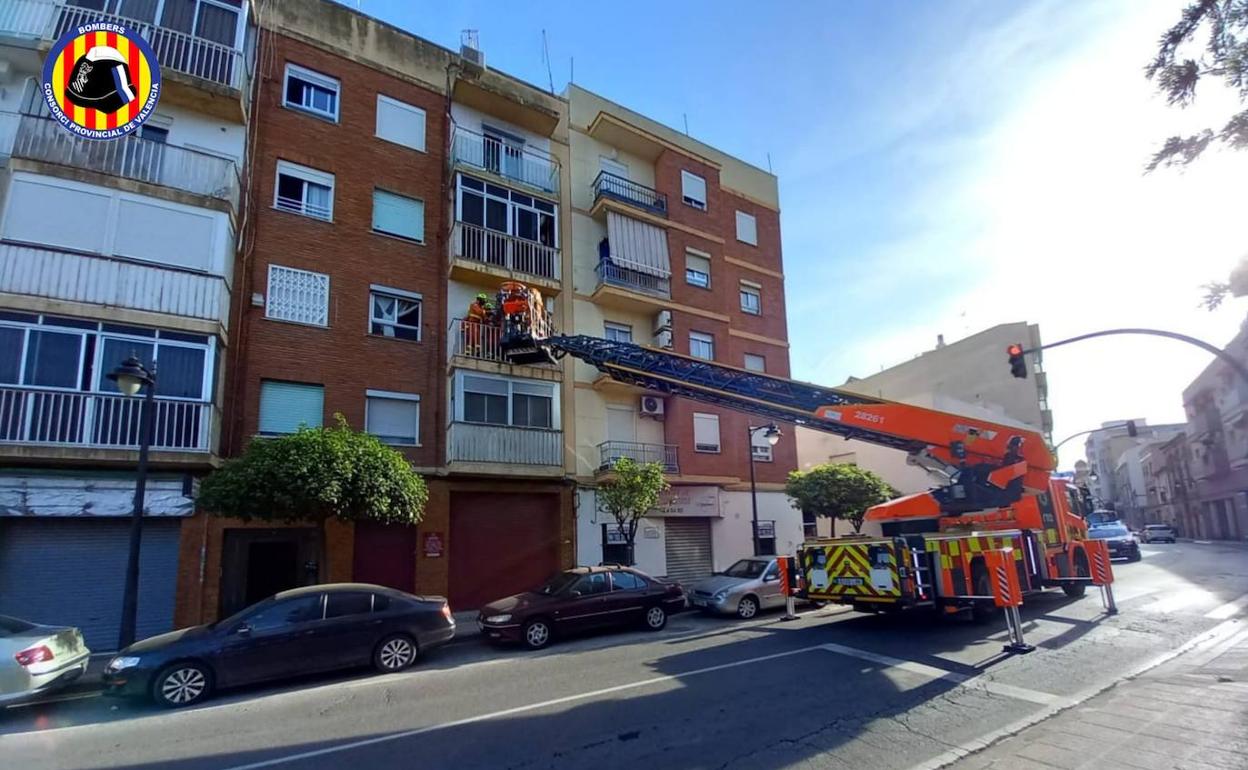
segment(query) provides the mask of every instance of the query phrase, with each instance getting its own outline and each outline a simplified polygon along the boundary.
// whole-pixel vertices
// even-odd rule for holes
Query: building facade
[[[1142,515],[1143,508],[1147,503],[1147,489],[1141,464],[1145,451],[1141,448],[1148,444],[1167,441],[1183,431],[1185,426],[1181,424],[1149,425],[1144,418],[1103,422],[1100,428],[1090,433],[1085,441],[1085,455],[1088,465],[1089,488],[1096,505],[1124,513],[1131,510],[1136,517]]]
[[[79,625],[93,651],[113,649],[118,637],[137,455],[140,399],[121,395],[107,376],[131,355],[156,372],[151,469],[146,500],[138,626],[140,637],[168,630],[174,625],[180,539],[190,524],[195,482],[225,455],[226,380],[240,339],[231,307],[238,292],[234,256],[247,199],[243,180],[255,29],[250,3],[236,0],[52,2],[24,0],[0,6],[0,457],[0,612],[34,620]],[[106,143],[76,138],[50,118],[39,87],[44,57],[65,31],[99,20],[145,31],[161,66],[163,81],[159,105],[139,131]]]
[[[790,376],[776,177],[573,84],[566,92],[570,118],[573,323],[576,333],[637,343],[783,377]],[[753,499],[749,482],[751,463],[755,472],[761,552],[789,554],[802,539],[801,519],[782,491],[788,472],[797,466],[793,432],[787,429],[773,448],[746,414],[620,385],[579,361],[571,366],[575,420],[575,476],[578,486],[577,520],[578,562],[593,564],[627,558],[612,517],[598,508],[594,486],[608,478],[613,461],[622,457],[663,463],[672,487],[657,509],[640,523],[634,551],[638,566],[651,573],[689,581],[753,553]]]

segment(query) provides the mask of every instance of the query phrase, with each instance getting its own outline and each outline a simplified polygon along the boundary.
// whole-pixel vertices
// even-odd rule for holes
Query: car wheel
[[[158,705],[168,708],[178,708],[192,705],[206,699],[212,689],[211,672],[202,664],[189,661],[174,664],[162,670],[155,678],[152,685],[152,696]]]
[[[528,622],[524,628],[524,640],[527,647],[534,650],[543,648],[549,644],[552,636],[552,630],[548,622],[543,619],[536,619]]]
[[[378,644],[373,657],[374,668],[384,673],[399,671],[413,664],[418,656],[417,644],[409,636],[402,634],[395,634],[385,638]]]
[[[663,629],[667,622],[667,613],[660,605],[654,605],[646,609],[644,619],[647,630],[656,631]]]
[[[1129,562],[1137,562],[1141,560],[1142,556],[1140,551],[1137,549],[1129,554],[1128,559]]]
[[[738,604],[736,613],[739,618],[744,619],[749,619],[753,617],[757,614],[759,608],[758,601],[752,596],[746,596],[741,599]]]

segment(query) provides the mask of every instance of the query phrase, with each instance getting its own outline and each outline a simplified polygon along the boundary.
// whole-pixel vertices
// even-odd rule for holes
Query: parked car
[[[1167,542],[1172,544],[1176,542],[1176,534],[1174,529],[1170,525],[1164,524],[1148,524],[1143,529],[1141,533],[1141,540],[1146,543]]]
[[[208,697],[214,690],[261,681],[371,664],[381,672],[399,671],[414,663],[418,655],[453,639],[456,626],[445,598],[419,597],[385,587],[366,584],[331,584],[305,587],[279,593],[216,623],[185,628],[140,641],[119,652],[106,667],[104,681],[106,695],[149,697],[165,707],[185,707]]]
[[[37,624],[9,616],[0,615],[0,704],[16,702],[63,687],[81,676],[87,668],[90,653],[78,628],[70,626],[53,626]]]
[[[1141,557],[1139,542],[1133,533],[1120,522],[1111,522],[1090,527],[1087,534],[1090,538],[1106,541],[1111,558],[1125,558],[1129,561],[1139,561]]]
[[[709,613],[734,614],[741,618],[753,618],[760,610],[784,606],[785,600],[780,580],[779,566],[774,558],[764,557],[741,558],[723,572],[694,583],[689,590],[689,598],[691,606]]]
[[[480,610],[479,621],[483,634],[490,641],[523,643],[531,649],[539,649],[548,645],[555,637],[599,628],[638,625],[654,631],[664,628],[669,614],[684,608],[686,604],[684,592],[679,584],[659,580],[632,568],[605,565],[596,567],[582,567],[559,572],[535,589],[491,602]]]

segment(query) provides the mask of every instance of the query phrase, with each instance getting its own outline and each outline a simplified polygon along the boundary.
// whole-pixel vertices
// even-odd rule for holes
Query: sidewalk
[[[1083,768],[1137,770],[1226,770],[1248,767],[1248,624],[1240,622],[1237,631],[1218,643],[1190,651],[1002,741],[948,766],[960,770],[1043,770]]]

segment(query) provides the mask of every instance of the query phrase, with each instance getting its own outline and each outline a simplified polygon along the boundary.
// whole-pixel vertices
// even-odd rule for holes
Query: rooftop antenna
[[[569,83],[575,83],[574,76],[574,57],[570,57],[570,68]]]
[[[687,137],[689,134],[688,121],[687,117],[687,113],[681,113],[684,121],[684,131]]]
[[[766,154],[768,166],[768,173],[774,174],[770,152],[767,152]]]
[[[551,69],[547,36],[546,30],[543,28],[542,33],[543,59],[547,69],[550,94],[554,95],[555,91],[553,84],[553,75]]]
[[[479,50],[480,49],[477,29],[463,29],[461,32],[461,46]]]

